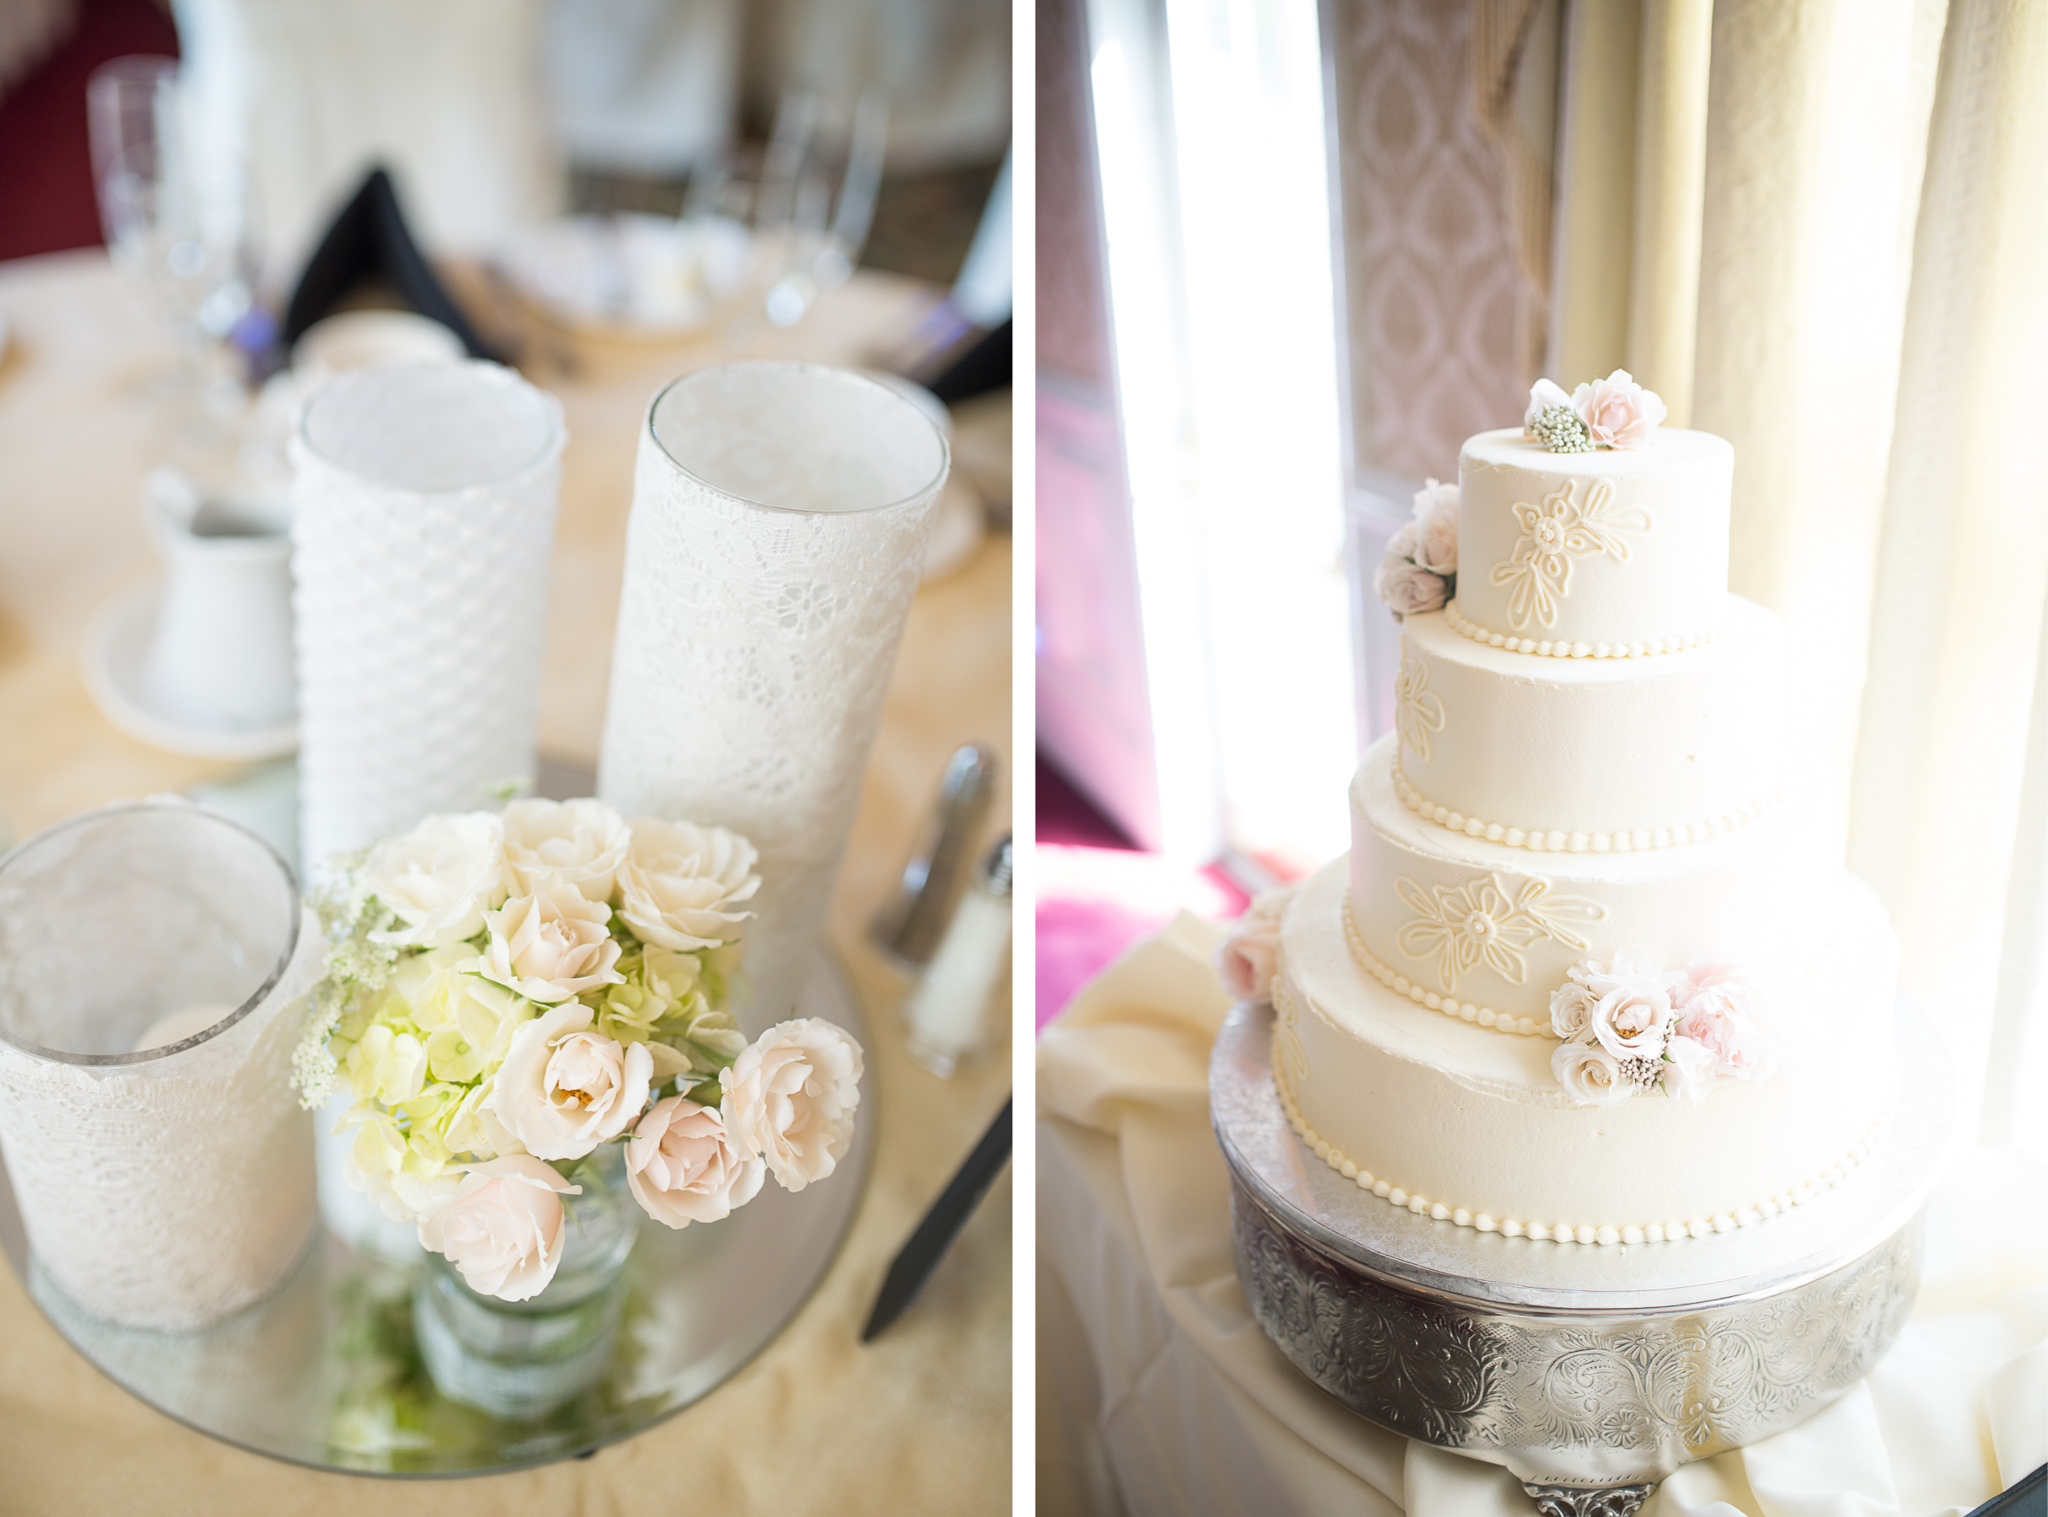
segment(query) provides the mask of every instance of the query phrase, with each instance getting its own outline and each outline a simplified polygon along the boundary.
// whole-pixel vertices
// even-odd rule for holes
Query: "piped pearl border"
[[[1338,1173],[1370,1193],[1408,1211],[1479,1231],[1555,1242],[1605,1246],[1671,1242],[1753,1226],[1810,1201],[1837,1184],[1866,1156],[1876,1133],[1875,1125],[1841,1160],[1815,1180],[1741,1210],[1661,1223],[1614,1225],[1526,1222],[1516,1219],[1500,1219],[1411,1192],[1365,1170],[1315,1133],[1302,1117],[1282,1072],[1275,1066],[1275,1087],[1291,1126],[1312,1151]]]
[[[1768,795],[1748,806],[1713,819],[1666,828],[1609,833],[1593,833],[1514,828],[1473,818],[1428,800],[1408,781],[1397,754],[1392,772],[1395,789],[1402,802],[1415,814],[1463,835],[1534,851],[1586,853],[1640,851],[1686,845],[1731,833],[1757,820],[1776,803],[1776,794]]]
[[[1542,1023],[1530,1017],[1498,1012],[1431,991],[1399,974],[1376,957],[1365,945],[1356,927],[1350,894],[1347,890],[1343,909],[1344,927],[1348,945],[1356,962],[1388,987],[1424,1006],[1470,1023],[1503,1032],[1527,1035],[1552,1034],[1547,1017]]]
[[[1546,656],[1582,658],[1617,658],[1650,656],[1685,651],[1717,641],[1723,634],[1720,628],[1693,635],[1627,643],[1593,643],[1531,638],[1494,632],[1471,621],[1463,615],[1453,600],[1444,607],[1445,620],[1454,630],[1476,642],[1508,651]]]

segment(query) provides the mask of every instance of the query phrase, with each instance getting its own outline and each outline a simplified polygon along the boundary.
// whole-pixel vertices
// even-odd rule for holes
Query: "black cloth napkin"
[[[373,168],[326,233],[302,275],[286,309],[280,342],[286,351],[313,324],[331,312],[342,298],[365,280],[378,279],[390,286],[418,313],[443,324],[456,334],[472,358],[503,362],[502,356],[485,344],[430,267],[410,233],[388,172],[381,166]]]

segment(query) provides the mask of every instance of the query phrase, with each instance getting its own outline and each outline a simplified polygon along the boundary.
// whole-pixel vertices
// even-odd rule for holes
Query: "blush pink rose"
[[[695,1222],[716,1222],[752,1199],[761,1190],[766,1170],[765,1161],[740,1149],[728,1131],[721,1112],[682,1097],[669,1097],[656,1104],[640,1121],[626,1147],[628,1183],[635,1198],[649,1217],[676,1230]]]
[[[448,1259],[474,1291],[506,1301],[524,1301],[546,1288],[561,1262],[566,1240],[560,1195],[581,1193],[548,1165],[527,1155],[512,1155],[473,1165],[454,1192],[430,1203],[417,1226],[421,1246]]]
[[[1714,1054],[1717,1072],[1742,1081],[1770,1074],[1777,1064],[1773,1042],[1758,1023],[1723,985],[1702,989],[1693,996],[1673,1030],[1681,1036],[1697,1042]]]
[[[1398,617],[1438,610],[1446,603],[1444,578],[1404,558],[1398,558],[1389,554],[1375,572],[1374,591]]]
[[[763,1158],[779,1184],[792,1192],[830,1176],[852,1144],[863,1062],[860,1046],[838,1026],[820,1019],[800,1018],[772,1026],[720,1073],[725,1126],[749,1154]]]
[[[1657,426],[1666,418],[1667,410],[1660,397],[1636,383],[1626,370],[1617,369],[1606,378],[1580,385],[1571,398],[1571,405],[1584,423],[1594,446],[1632,450],[1646,445]]]
[[[1271,1000],[1271,986],[1277,967],[1281,923],[1295,888],[1289,886],[1259,892],[1216,951],[1216,968],[1226,988],[1237,999],[1263,1005]]]

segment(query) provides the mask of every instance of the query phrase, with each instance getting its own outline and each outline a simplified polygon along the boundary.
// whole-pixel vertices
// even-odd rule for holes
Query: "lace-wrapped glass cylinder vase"
[[[684,817],[741,831],[759,847],[762,884],[747,931],[745,1025],[755,1030],[792,1015],[825,914],[949,459],[942,435],[909,401],[855,373],[795,363],[751,362],[703,370],[676,381],[655,398],[642,431],[599,775],[599,794],[627,816]]]
[[[179,1332],[208,1326],[257,1300],[280,1283],[302,1253],[315,1216],[312,1124],[288,1081],[304,997],[324,962],[319,926],[274,850],[235,823],[178,801],[121,805],[74,818],[33,837],[0,862],[0,1143],[35,1263],[47,1280],[89,1314],[128,1326]]]
[[[610,1366],[623,1304],[622,1277],[643,1216],[627,1185],[624,1144],[604,1144],[564,1172],[581,1193],[563,1197],[564,1253],[555,1275],[543,1291],[526,1301],[508,1302],[474,1292],[443,1256],[429,1255],[413,1297],[415,1331],[424,1361],[438,1388],[449,1398],[505,1418],[537,1418],[592,1388]]]
[[[505,369],[486,363],[382,366],[342,373],[318,388],[302,411],[291,442],[294,482],[293,562],[300,715],[303,866],[317,880],[329,857],[409,828],[429,813],[487,808],[497,787],[528,784],[535,769],[535,729],[549,567],[565,434],[558,402]]]

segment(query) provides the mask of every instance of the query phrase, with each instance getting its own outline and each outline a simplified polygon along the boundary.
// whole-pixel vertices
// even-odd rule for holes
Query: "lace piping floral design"
[[[1646,533],[1651,525],[1647,512],[1615,508],[1613,486],[1606,479],[1588,482],[1583,501],[1574,498],[1574,482],[1567,480],[1538,504],[1516,503],[1512,508],[1522,528],[1509,561],[1495,565],[1490,574],[1492,584],[1512,587],[1508,607],[1509,622],[1519,632],[1528,627],[1532,617],[1544,627],[1555,626],[1559,599],[1569,592],[1574,559],[1602,552],[1624,564],[1630,555],[1623,533]]]
[[[1506,1033],[1534,1036],[1550,1034],[1549,1022],[1483,1007],[1432,991],[1400,974],[1382,961],[1366,946],[1357,928],[1350,897],[1347,892],[1343,913],[1347,943],[1356,963],[1390,989],[1428,1008],[1473,1024]],[[1291,1035],[1293,1023],[1290,1017],[1288,1027]]]
[[[1552,893],[1548,880],[1530,877],[1513,886],[1497,871],[1476,877],[1462,886],[1438,885],[1425,888],[1404,877],[1396,880],[1396,892],[1417,915],[1397,932],[1396,941],[1403,953],[1420,961],[1435,957],[1441,990],[1454,991],[1459,977],[1483,965],[1511,984],[1523,984],[1528,974],[1524,951],[1545,938],[1584,954],[1588,942],[1567,924],[1599,922],[1607,913],[1596,902]]]
[[[1395,685],[1396,727],[1402,744],[1414,750],[1420,759],[1427,761],[1431,758],[1430,735],[1444,731],[1445,713],[1441,700],[1429,688],[1429,665],[1413,653],[1404,635],[1401,640],[1401,662]]]

